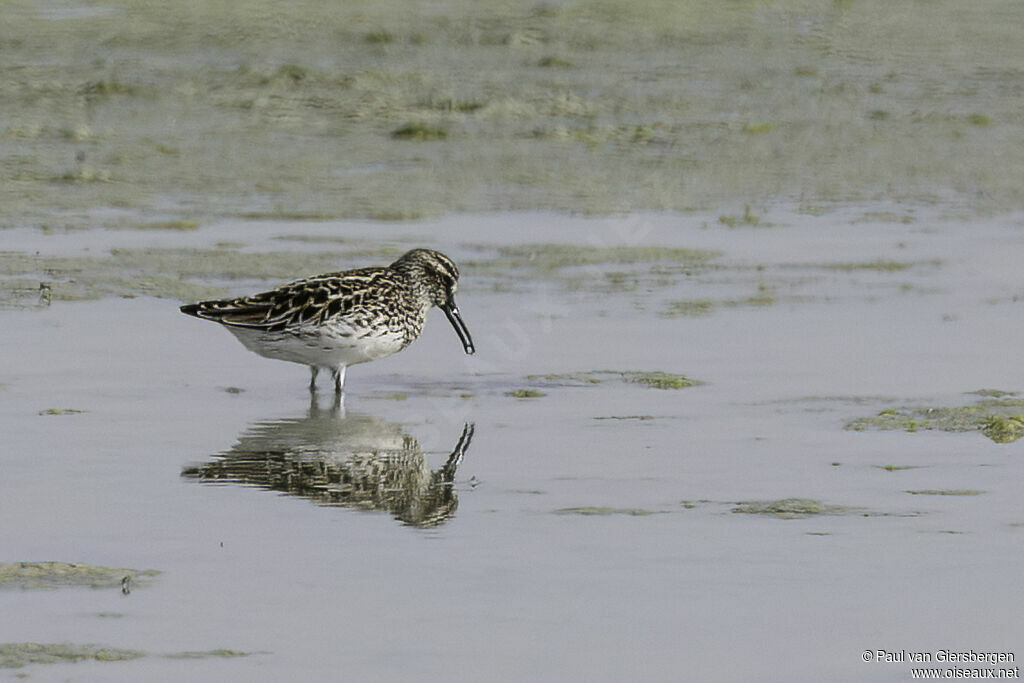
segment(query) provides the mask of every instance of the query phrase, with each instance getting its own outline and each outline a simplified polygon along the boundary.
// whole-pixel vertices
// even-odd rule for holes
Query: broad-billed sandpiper
[[[363,268],[300,279],[267,292],[231,299],[205,301],[180,307],[183,313],[222,324],[239,339],[246,348],[262,356],[307,365],[311,370],[310,390],[315,391],[319,368],[331,369],[336,393],[342,393],[347,366],[383,358],[404,349],[421,334],[428,310],[435,305],[444,311],[468,354],[475,351],[469,331],[462,319],[454,299],[459,273],[451,259],[434,250],[420,248],[409,251],[389,266]]]

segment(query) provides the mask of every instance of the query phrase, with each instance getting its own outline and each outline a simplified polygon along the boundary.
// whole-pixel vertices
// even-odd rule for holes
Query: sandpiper
[[[291,282],[273,290],[239,298],[207,301],[181,306],[182,313],[223,324],[248,349],[262,356],[307,365],[311,369],[310,392],[315,391],[319,368],[331,369],[336,393],[342,394],[347,366],[383,358],[404,349],[421,334],[428,310],[435,305],[444,311],[468,354],[475,351],[469,331],[462,319],[454,299],[459,273],[451,259],[434,250],[419,248],[406,253],[389,266],[363,268],[315,276]]]

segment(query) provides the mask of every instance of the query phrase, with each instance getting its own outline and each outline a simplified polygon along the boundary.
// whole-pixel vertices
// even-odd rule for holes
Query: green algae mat
[[[983,435],[997,443],[1012,443],[1024,436],[1024,399],[1015,397],[1015,393],[990,390],[981,390],[973,393],[982,397],[975,402],[960,406],[939,406],[935,407],[913,406],[885,409],[874,415],[857,418],[846,423],[845,428],[852,431],[883,430],[902,430],[908,432],[935,430],[950,432],[980,431]]]
[[[0,563],[0,588],[41,589],[51,589],[75,586],[83,586],[93,588],[113,588],[120,587],[124,578],[129,576],[132,586],[143,586],[161,572],[154,570],[141,570],[98,566],[84,563],[49,562],[22,562]]]

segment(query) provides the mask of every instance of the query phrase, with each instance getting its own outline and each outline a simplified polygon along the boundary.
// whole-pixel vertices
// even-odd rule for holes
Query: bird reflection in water
[[[404,524],[423,528],[441,525],[453,516],[458,504],[454,477],[473,437],[474,425],[467,423],[451,454],[439,469],[431,470],[417,439],[403,432],[401,425],[367,415],[345,415],[336,401],[330,409],[321,410],[314,395],[307,417],[256,422],[240,436],[237,444],[211,462],[183,469],[182,476],[209,483],[233,483],[255,486],[307,498],[320,505],[386,511]]]

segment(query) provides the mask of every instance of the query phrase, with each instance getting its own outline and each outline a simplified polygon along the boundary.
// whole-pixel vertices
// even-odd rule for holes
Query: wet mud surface
[[[109,226],[124,223],[123,211],[145,212],[150,225],[186,229],[224,218],[327,219],[340,218],[419,219],[459,212],[548,209],[598,214],[645,210],[715,210],[726,225],[754,225],[760,204],[783,198],[816,212],[837,202],[881,200],[966,204],[986,210],[1019,207],[1024,185],[1019,98],[1024,49],[1016,36],[1024,11],[1014,0],[969,5],[953,0],[896,8],[883,0],[755,3],[643,2],[525,3],[453,1],[413,7],[397,0],[342,3],[308,0],[283,6],[268,0],[157,5],[133,0],[118,2],[9,2],[0,7],[0,226]]]

